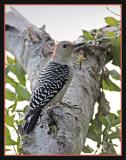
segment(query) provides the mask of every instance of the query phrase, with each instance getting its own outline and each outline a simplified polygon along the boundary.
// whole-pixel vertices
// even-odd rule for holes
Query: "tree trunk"
[[[88,131],[90,121],[92,117],[94,110],[94,106],[97,101],[99,97],[100,91],[100,86],[99,79],[98,75],[100,71],[104,66],[110,59],[107,55],[108,51],[101,48],[96,48],[95,53],[91,52],[86,52],[86,60],[83,60],[81,64],[81,69],[73,63],[74,69],[74,73],[72,81],[68,89],[63,98],[63,103],[53,108],[48,112],[43,112],[42,116],[39,120],[37,125],[32,134],[26,135],[20,131],[21,135],[23,152],[25,154],[80,154],[85,142]],[[6,15],[6,50],[12,53],[21,64],[28,75],[32,89],[34,85],[39,73],[39,71],[49,60],[52,54],[52,46],[54,43],[54,41],[46,31],[44,26],[40,29],[35,26],[31,24],[20,14],[14,9],[11,9]],[[25,40],[23,32],[28,29],[31,36],[31,40]],[[72,58],[76,61],[76,55]],[[105,30],[106,28],[102,29]]]

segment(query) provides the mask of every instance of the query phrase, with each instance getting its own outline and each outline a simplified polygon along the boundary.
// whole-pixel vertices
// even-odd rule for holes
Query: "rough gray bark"
[[[88,131],[90,121],[93,114],[95,104],[99,96],[99,88],[100,90],[98,75],[99,72],[107,62],[109,60],[107,56],[107,51],[99,48],[95,52],[95,54],[87,54],[87,59],[82,62],[81,70],[74,65],[74,73],[72,81],[63,99],[63,105],[58,105],[49,112],[42,113],[43,116],[39,120],[38,124],[31,135],[25,135],[22,131],[21,135],[22,141],[22,146],[24,154],[80,154],[85,142]],[[6,49],[12,53],[22,65],[24,69],[27,73],[31,84],[31,88],[33,87],[36,79],[38,77],[39,71],[48,61],[52,53],[52,47],[54,40],[46,32],[44,28],[39,29],[31,24],[15,10],[13,9],[6,14]],[[23,31],[29,28],[27,27],[31,28],[32,41],[25,41]],[[76,56],[73,57],[75,60]]]

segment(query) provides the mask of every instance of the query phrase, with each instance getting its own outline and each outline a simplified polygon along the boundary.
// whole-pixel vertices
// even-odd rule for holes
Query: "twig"
[[[97,147],[97,148],[94,154],[95,155],[98,151],[100,147]]]
[[[17,155],[17,152],[14,145],[13,146],[14,150]]]
[[[112,13],[116,15],[116,16],[120,16],[120,15],[116,13],[111,10],[109,9],[111,8],[106,7],[107,10]]]

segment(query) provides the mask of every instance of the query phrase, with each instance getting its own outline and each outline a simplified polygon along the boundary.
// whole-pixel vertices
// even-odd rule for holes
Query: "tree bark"
[[[94,106],[97,101],[99,97],[100,91],[100,85],[98,76],[100,71],[110,59],[107,56],[107,50],[103,50],[99,48],[95,50],[95,53],[91,52],[86,54],[86,60],[82,61],[81,68],[80,70],[73,62],[74,69],[74,73],[72,81],[68,89],[63,98],[63,103],[53,108],[48,112],[46,111],[42,113],[42,117],[40,118],[36,127],[31,135],[26,135],[21,131],[22,146],[24,154],[80,154],[85,142],[88,131],[90,121],[92,117],[94,110]],[[51,37],[45,30],[44,26],[40,29],[33,25],[29,22],[20,14],[14,9],[11,9],[6,15],[6,50],[12,53],[21,64],[28,75],[32,89],[35,84],[35,82],[38,76],[39,72],[49,60],[52,54],[52,45],[54,44],[54,40]],[[31,39],[34,41],[25,41],[23,32],[29,28],[31,32]],[[72,57],[75,61],[76,56]],[[106,31],[106,28],[102,29]]]

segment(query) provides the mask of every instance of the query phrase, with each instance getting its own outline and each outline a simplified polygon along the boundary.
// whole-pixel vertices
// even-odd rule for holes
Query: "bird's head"
[[[68,41],[62,41],[58,43],[57,43],[55,47],[54,52],[57,54],[59,54],[64,56],[65,55],[69,57],[69,56],[73,51],[73,46],[72,42]]]
[[[68,41],[62,41],[58,43],[57,43],[54,48],[54,50],[53,57],[52,57],[55,61],[63,63],[67,63],[71,60],[74,47],[72,42]]]
[[[60,42],[55,45],[53,54],[52,59],[57,62],[61,63],[65,63],[66,64],[71,63],[72,59],[72,52],[73,54],[76,49],[77,48],[82,45],[84,44],[82,43],[77,43],[73,42],[73,43],[69,41],[62,41]]]

